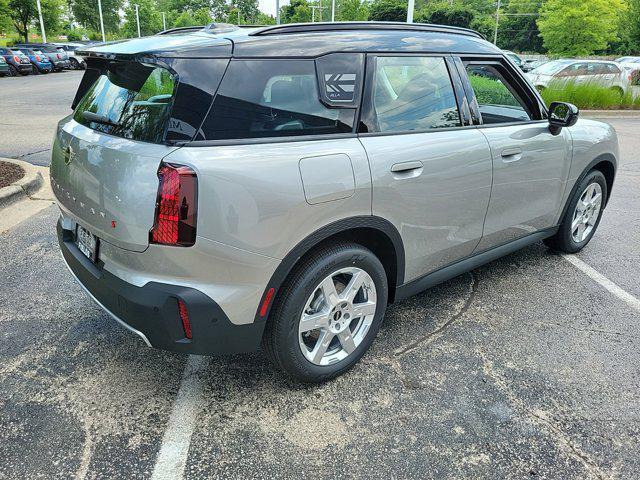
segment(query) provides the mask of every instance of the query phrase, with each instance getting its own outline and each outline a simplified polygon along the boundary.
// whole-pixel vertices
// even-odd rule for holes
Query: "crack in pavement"
[[[397,348],[394,352],[393,357],[398,358],[419,348],[423,343],[439,334],[467,312],[471,305],[475,296],[479,282],[477,276],[472,272],[468,272],[471,278],[471,282],[469,286],[469,294],[463,303],[459,311],[455,313],[452,317],[436,329],[428,333],[417,338],[417,339],[402,347]]]
[[[546,430],[554,441],[559,451],[573,457],[583,464],[588,473],[600,480],[610,478],[610,476],[605,474],[594,460],[577,445],[573,443],[569,435],[548,418],[547,413],[539,409],[533,410],[528,407],[525,403],[511,388],[505,379],[496,369],[492,361],[488,359],[484,352],[476,348],[475,352],[480,358],[482,362],[482,368],[485,375],[493,380],[495,385],[502,391],[510,402],[528,416],[535,423],[544,430]]]
[[[43,153],[51,150],[51,148],[45,148],[47,149],[40,150],[19,155],[10,157],[10,158],[14,159],[18,159],[26,157],[32,155],[40,153]]]

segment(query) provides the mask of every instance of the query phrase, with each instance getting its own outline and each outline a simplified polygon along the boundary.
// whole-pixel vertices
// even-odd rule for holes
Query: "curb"
[[[19,180],[6,187],[0,188],[0,210],[16,202],[32,195],[40,189],[44,181],[42,175],[32,164],[19,160],[11,159],[0,157],[0,160],[20,166],[25,171],[25,175]]]
[[[586,117],[595,118],[635,118],[640,119],[640,110],[580,110],[580,114]]]

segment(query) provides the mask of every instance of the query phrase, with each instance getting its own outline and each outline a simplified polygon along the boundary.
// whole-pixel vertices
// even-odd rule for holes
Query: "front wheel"
[[[593,236],[599,224],[608,193],[606,180],[603,174],[598,170],[593,170],[583,179],[572,197],[559,229],[555,235],[545,240],[546,245],[553,249],[568,253],[575,253],[583,249],[589,242]]]
[[[318,251],[302,263],[288,279],[275,302],[264,336],[263,345],[268,356],[275,365],[297,380],[308,383],[319,383],[340,375],[348,370],[361,358],[371,345],[380,327],[386,308],[388,293],[386,273],[379,259],[368,249],[353,243],[338,243]]]
[[[10,64],[9,63],[9,68],[10,76],[15,77],[19,75],[16,67]]]

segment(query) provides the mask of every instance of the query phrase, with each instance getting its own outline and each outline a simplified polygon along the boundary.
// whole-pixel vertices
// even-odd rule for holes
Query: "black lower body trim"
[[[63,230],[59,222],[57,227],[60,247],[65,261],[72,272],[82,285],[104,309],[135,332],[143,335],[153,347],[173,351],[196,354],[230,354],[247,352],[256,350],[260,343],[265,325],[264,321],[243,325],[237,325],[232,323],[217,303],[199,290],[183,286],[152,282],[140,287],[128,283],[88,260],[78,249],[73,242],[71,231]],[[186,338],[178,310],[178,299],[185,302],[189,316],[193,339]]]
[[[555,226],[518,239],[505,244],[473,255],[437,270],[417,279],[399,286],[396,290],[395,300],[400,300],[414,295],[443,282],[474,269],[499,258],[521,249],[536,242],[552,236],[557,232],[559,227]]]

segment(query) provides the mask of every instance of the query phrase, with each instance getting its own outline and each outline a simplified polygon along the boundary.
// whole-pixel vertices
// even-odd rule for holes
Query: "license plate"
[[[81,252],[90,260],[95,263],[97,259],[97,254],[98,238],[82,226],[77,225],[76,234],[76,245]]]

